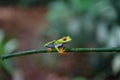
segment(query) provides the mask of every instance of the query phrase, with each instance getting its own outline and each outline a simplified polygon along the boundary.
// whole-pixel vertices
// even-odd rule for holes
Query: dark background
[[[66,47],[72,48],[73,47],[75,48],[80,47],[84,48],[101,47],[105,48],[118,47],[120,46],[120,0],[0,0],[0,55],[9,54],[12,52],[17,52],[26,50],[37,49],[41,49],[46,47],[42,46],[47,42],[52,41],[50,40],[58,39],[64,36],[68,35],[72,37],[72,41],[66,44]],[[49,54],[50,53],[36,54],[18,57],[13,58],[2,61],[0,59],[0,80],[120,80],[120,55],[115,53],[101,53],[97,52],[97,53],[88,52],[86,53],[69,53],[65,55],[60,55],[59,53],[55,53]]]

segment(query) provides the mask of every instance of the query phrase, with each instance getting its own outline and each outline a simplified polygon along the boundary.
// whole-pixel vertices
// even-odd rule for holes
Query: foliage
[[[47,3],[51,2],[48,6],[48,12],[46,18],[47,18],[49,23],[49,27],[46,32],[46,35],[50,37],[52,37],[52,39],[56,39],[63,36],[70,35],[73,39],[72,44],[67,45],[70,47],[99,47],[108,48],[119,47],[120,45],[120,20],[120,8],[119,4],[120,0],[45,0],[13,0],[9,1],[5,0],[2,0],[0,1],[1,5],[9,5],[28,6],[35,6],[49,4]],[[105,76],[104,74],[109,75],[114,73],[115,75],[119,74],[120,70],[120,61],[119,57],[120,55],[116,54],[112,55],[110,53],[100,54],[99,55],[99,51],[97,54],[93,53],[94,54],[90,54],[88,59],[89,63],[87,64],[90,64],[94,70],[93,71],[94,74],[92,75],[99,76],[95,74],[97,73],[99,74],[103,73],[102,77],[106,77]],[[15,44],[8,41],[7,43],[4,43],[3,33],[0,33],[0,54],[5,54],[7,50],[9,51],[13,51],[15,49],[8,50],[10,48],[6,48],[5,50],[5,45],[9,44]],[[54,56],[50,54],[51,55],[47,54],[49,55],[41,58],[45,59],[45,58],[53,60],[52,62],[54,63],[54,60],[56,64],[58,60],[59,59]],[[106,70],[109,68],[112,68],[112,70],[110,69],[110,73],[106,74],[106,72],[102,70]],[[47,60],[46,62],[49,61],[51,60]],[[44,62],[43,62],[44,64],[46,63]],[[80,78],[75,78],[78,79]],[[111,64],[112,62],[112,66]]]
[[[43,0],[0,0],[0,6],[6,6],[11,5],[15,5],[23,7],[24,6],[25,7],[30,6],[28,7],[33,6],[43,6],[44,4],[44,6],[50,2],[54,0],[45,0],[47,1]]]
[[[6,41],[5,40],[5,35],[3,31],[1,29],[0,31],[0,56],[5,54],[9,54],[14,51],[17,47],[17,43],[15,39],[10,39]],[[8,59],[10,60],[2,60],[4,61],[0,60],[0,68],[2,68],[7,72],[10,74],[10,72],[11,74],[13,70],[12,63],[12,59]]]
[[[77,77],[75,78],[71,79],[73,80],[88,80],[86,78],[82,77]]]
[[[46,31],[48,36],[50,36],[54,39],[55,38],[59,36],[60,37],[67,35],[70,35],[73,39],[72,44],[68,46],[77,47],[84,47],[88,46],[97,47],[105,47],[103,48],[109,47],[107,48],[114,47],[119,47],[120,39],[120,27],[119,23],[116,23],[117,20],[120,19],[119,16],[119,7],[117,2],[119,2],[119,0],[115,1],[111,0],[75,0],[63,1],[57,0],[59,1],[54,1],[53,3],[49,4],[48,8],[49,10],[47,16],[48,21],[50,22],[48,31]],[[98,75],[103,69],[107,70],[107,69],[112,67],[114,69],[112,70],[110,69],[112,73],[110,74],[114,73],[118,74],[120,65],[118,55],[114,54],[114,55],[109,54],[111,53],[106,54],[106,53],[101,54],[97,53],[98,54],[91,54],[89,57],[89,64],[94,68],[93,73],[95,73],[95,75],[98,71]],[[107,73],[105,72],[103,71],[103,73]],[[109,64],[113,63],[112,64],[112,65]],[[98,65],[102,64],[101,65],[101,66]],[[54,34],[54,37],[51,36],[53,36]],[[111,73],[107,74],[108,75]]]

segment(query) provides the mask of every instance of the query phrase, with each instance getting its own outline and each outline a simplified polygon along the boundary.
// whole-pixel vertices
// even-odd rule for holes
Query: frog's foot
[[[52,52],[52,48],[48,48],[48,52]]]
[[[64,55],[65,54],[66,54],[65,50],[63,48],[59,48],[60,52],[60,54]]]

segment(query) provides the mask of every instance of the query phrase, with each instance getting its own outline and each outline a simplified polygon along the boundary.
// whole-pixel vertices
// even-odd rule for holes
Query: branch
[[[67,48],[66,47],[65,52],[120,52],[120,48]],[[3,55],[2,54],[1,59],[6,59],[19,56],[27,55],[41,53],[48,53],[49,51],[46,49],[41,49],[39,50],[31,50],[19,52],[14,53],[10,54]],[[54,49],[50,52],[57,52],[58,51]]]

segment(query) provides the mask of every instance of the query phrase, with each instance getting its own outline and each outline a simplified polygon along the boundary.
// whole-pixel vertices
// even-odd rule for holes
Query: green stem
[[[67,48],[66,47],[65,52],[120,52],[120,48]],[[31,50],[19,52],[14,53],[10,54],[4,55],[1,56],[1,59],[6,59],[19,56],[27,55],[39,53],[46,53],[50,52],[46,49],[41,49],[39,50]],[[57,52],[54,48],[51,52]]]

